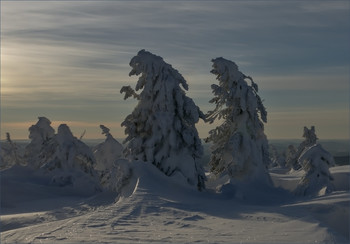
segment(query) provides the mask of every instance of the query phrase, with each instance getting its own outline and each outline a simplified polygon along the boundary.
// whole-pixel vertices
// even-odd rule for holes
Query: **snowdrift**
[[[286,169],[276,168],[270,170],[270,174],[272,178],[273,182],[276,187],[280,187],[288,190],[292,192],[296,189],[299,182],[304,173],[302,170],[297,171],[293,171],[289,173]],[[333,179],[332,183],[334,187],[334,191],[349,191],[350,177],[350,165],[346,165],[342,166],[338,166],[329,168],[330,172],[334,179]],[[320,195],[325,194],[321,192]]]
[[[349,225],[349,191],[337,191],[325,196],[302,198],[291,198],[292,194],[282,189],[264,192],[269,199],[264,199],[262,191],[268,191],[268,188],[256,189],[255,193],[260,192],[260,197],[253,198],[252,192],[237,198],[237,189],[252,189],[247,185],[232,189],[233,185],[226,185],[222,181],[221,193],[216,190],[217,182],[208,182],[208,189],[203,193],[186,183],[181,173],[169,178],[151,164],[138,161],[130,163],[132,173],[117,195],[111,192],[105,192],[92,195],[80,195],[73,191],[68,192],[67,187],[47,186],[48,178],[39,175],[30,175],[24,168],[15,167],[11,170],[1,172],[1,185],[2,223],[1,243],[79,243],[83,242],[96,243],[133,243],[137,242],[188,243],[198,242],[221,243],[348,243]],[[281,187],[290,182],[292,177],[286,178],[285,172],[271,172],[274,183],[279,182]],[[338,174],[344,179],[350,175],[350,167],[330,168],[336,179]],[[345,181],[334,184],[344,189]],[[301,179],[294,174],[294,182]]]

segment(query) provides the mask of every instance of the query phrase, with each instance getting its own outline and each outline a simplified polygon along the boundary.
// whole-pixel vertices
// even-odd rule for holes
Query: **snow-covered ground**
[[[147,243],[151,242],[186,243],[202,242],[209,243],[349,243],[349,186],[350,166],[338,166],[330,169],[334,177],[336,191],[330,194],[316,197],[296,197],[282,188],[248,188],[238,194],[235,189],[222,189],[221,193],[215,192],[216,182],[209,180],[207,191],[203,192],[190,188],[180,176],[168,177],[151,165],[135,161],[133,175],[120,194],[108,192],[102,192],[91,195],[84,194],[69,187],[48,186],[47,182],[49,178],[38,174],[28,168],[16,166],[1,172],[1,243],[78,243],[82,242],[95,243]],[[301,172],[286,173],[282,170],[275,169],[270,172],[275,185],[290,190],[294,189],[301,176]]]

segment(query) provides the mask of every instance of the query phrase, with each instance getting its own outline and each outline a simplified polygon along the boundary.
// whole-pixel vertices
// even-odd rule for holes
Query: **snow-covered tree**
[[[14,165],[18,164],[20,165],[25,164],[23,159],[23,155],[19,152],[19,148],[17,144],[13,142],[11,138],[10,133],[6,133],[6,140],[5,142],[1,144],[0,163],[0,169],[8,168],[13,166]]]
[[[100,175],[100,182],[104,189],[115,192],[120,192],[120,191],[129,181],[132,175],[132,167],[129,160],[121,158],[118,158],[114,163],[112,168],[111,168],[107,171],[103,171]]]
[[[92,150],[86,144],[74,137],[68,126],[65,124],[61,124],[58,128],[57,134],[46,143],[44,150],[41,151],[40,156],[42,159],[43,164],[42,168],[49,171],[55,171],[57,173],[53,180],[53,183],[62,186],[79,184],[77,179],[82,177],[91,181],[90,183],[94,185],[96,182],[96,190],[97,188],[98,177],[96,171],[94,170],[95,160]]]
[[[283,168],[285,167],[286,157],[284,152],[280,153],[278,151],[275,146],[271,145],[269,146],[271,151],[271,157],[270,155],[271,162],[270,166],[273,167],[278,167]]]
[[[298,160],[299,158],[306,148],[308,148],[316,144],[318,139],[315,133],[315,127],[313,126],[309,129],[306,127],[304,127],[303,138],[304,136],[305,140],[301,142],[296,151],[294,155],[291,154],[286,163],[287,165],[291,166],[293,170],[297,170],[301,169],[301,165],[300,165]]]
[[[114,138],[110,132],[109,128],[105,127],[104,125],[100,125],[102,132],[106,137],[105,141],[99,144],[93,148],[93,150],[96,161],[95,169],[99,171],[103,171],[111,169],[113,167],[113,163],[118,159],[122,157],[123,150],[123,146],[115,139]]]
[[[191,99],[187,97],[184,90],[188,90],[188,86],[186,81],[180,73],[160,57],[142,49],[130,62],[132,69],[129,75],[141,75],[138,80],[135,90],[141,92],[138,95],[130,86],[126,86],[121,89],[121,92],[125,92],[125,99],[132,96],[139,101],[133,112],[127,116],[122,125],[126,127],[125,132],[127,135],[125,142],[129,142],[125,151],[127,156],[140,160],[152,163],[168,176],[180,173],[185,177],[190,184],[197,185],[198,189],[203,189],[204,185],[205,175],[203,169],[197,160],[202,157],[203,151],[202,146],[195,125],[204,115]]]
[[[215,97],[209,101],[216,105],[215,109],[207,113],[207,119],[211,124],[216,120],[223,121],[221,125],[210,131],[206,142],[213,142],[210,164],[212,170],[216,175],[227,174],[233,179],[248,179],[262,181],[270,184],[270,178],[266,168],[270,163],[268,148],[268,142],[264,132],[264,127],[263,122],[267,123],[267,113],[261,99],[258,94],[258,86],[251,77],[245,75],[238,70],[238,66],[233,62],[220,57],[212,60],[213,64],[213,70],[211,71],[219,82],[219,85],[214,84],[211,86]],[[249,79],[251,84],[246,83]]]
[[[307,147],[304,150],[298,160],[301,166],[305,173],[298,185],[295,191],[296,195],[314,195],[319,194],[320,190],[324,189],[326,191],[323,193],[328,193],[334,190],[334,187],[332,183],[333,179],[328,167],[334,166],[335,162],[333,156],[329,152],[322,148],[321,144],[314,144],[313,146]]]
[[[51,121],[45,117],[38,117],[38,122],[34,125],[32,125],[29,129],[29,137],[31,141],[26,147],[24,156],[27,162],[30,167],[39,168],[42,164],[42,159],[38,156],[41,154],[49,140],[54,137],[55,132],[53,128],[51,126]]]
[[[120,187],[121,177],[123,179],[129,175],[129,170],[124,164],[116,163],[118,159],[122,158],[123,150],[123,146],[114,138],[110,132],[109,128],[105,127],[104,125],[100,125],[102,132],[106,137],[105,141],[99,144],[93,148],[94,155],[96,160],[95,170],[98,172],[102,186],[107,189],[115,191]]]
[[[294,162],[294,160],[293,160],[295,157],[297,150],[294,145],[289,145],[287,149],[286,150],[285,155],[286,155],[285,159],[286,163],[286,166],[291,169],[295,167],[293,164]]]

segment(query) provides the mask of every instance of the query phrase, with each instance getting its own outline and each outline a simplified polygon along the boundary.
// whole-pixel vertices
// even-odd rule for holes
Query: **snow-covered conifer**
[[[100,178],[101,185],[105,188],[113,191],[117,191],[122,181],[129,176],[130,173],[128,168],[125,167],[125,163],[120,165],[121,160],[117,164],[117,160],[121,158],[123,153],[123,146],[114,138],[110,132],[109,128],[105,127],[104,125],[100,125],[102,132],[106,137],[106,140],[93,148],[93,150],[96,161],[95,169],[98,173]]]
[[[129,86],[121,88],[121,92],[125,92],[125,99],[131,96],[137,98],[139,102],[132,113],[128,115],[122,124],[126,128],[124,132],[128,135],[125,141],[129,143],[125,151],[127,156],[140,160],[152,163],[169,176],[179,173],[183,174],[189,183],[195,185],[200,189],[204,188],[205,175],[203,169],[198,160],[203,154],[202,146],[195,125],[204,115],[191,99],[187,97],[184,90],[188,90],[188,86],[186,81],[180,73],[160,57],[144,50],[140,50],[130,63],[132,70],[129,75],[141,75],[138,80],[135,90],[141,92],[138,94]]]
[[[55,132],[53,128],[51,126],[51,121],[45,117],[38,117],[38,122],[34,125],[32,125],[29,129],[29,137],[31,141],[26,147],[24,156],[26,160],[28,165],[31,167],[37,168],[41,167],[42,160],[39,156],[43,151],[46,146],[46,145],[50,139],[54,137]]]
[[[295,167],[296,166],[293,166],[294,159],[296,154],[297,150],[294,145],[289,145],[287,149],[286,150],[285,155],[286,155],[285,159],[286,163],[286,167],[290,168],[291,169]]]
[[[309,129],[306,127],[304,127],[303,138],[304,136],[305,140],[301,142],[296,151],[294,154],[290,154],[290,156],[287,161],[286,164],[290,166],[293,170],[297,170],[301,169],[301,165],[300,165],[298,160],[301,155],[305,150],[305,149],[310,147],[316,144],[318,139],[315,133],[315,127],[313,126]]]
[[[286,157],[285,153],[279,153],[274,145],[270,145],[271,154],[270,159],[271,157],[271,162],[270,166],[273,167],[278,167],[283,168],[285,167]]]
[[[14,166],[12,165],[21,164],[19,165],[25,164],[23,159],[23,155],[19,152],[19,148],[17,144],[13,142],[11,138],[10,133],[6,133],[6,140],[5,142],[1,144],[0,157],[0,169],[8,168]]]
[[[323,193],[328,193],[334,190],[334,187],[332,183],[333,179],[328,167],[334,166],[335,162],[333,156],[329,152],[322,148],[321,144],[314,144],[313,146],[305,148],[298,160],[301,166],[305,173],[298,185],[295,191],[296,195],[312,195],[319,194],[320,190],[323,189],[326,191]]]
[[[113,167],[105,171],[100,172],[100,182],[104,189],[115,192],[120,192],[121,189],[127,184],[131,177],[132,173],[132,167],[129,160],[121,158],[119,158],[113,163]]]
[[[93,175],[93,167],[95,163],[95,159],[93,154],[90,148],[86,144],[74,137],[69,127],[65,124],[61,124],[58,128],[58,132],[50,141],[47,146],[52,150],[48,150],[41,152],[41,156],[46,159],[46,164],[45,162],[44,168],[51,170],[56,169],[70,169],[74,168],[79,169],[88,174]],[[42,155],[47,151],[51,151],[51,154]]]
[[[123,150],[123,146],[115,139],[114,138],[110,132],[109,128],[105,127],[104,125],[100,125],[102,132],[106,137],[105,141],[99,144],[93,148],[93,150],[96,161],[95,169],[99,171],[103,171],[112,169],[113,165],[114,162],[118,159],[122,157]]]
[[[251,77],[245,75],[238,70],[238,66],[233,62],[220,57],[212,60],[214,69],[210,72],[217,76],[218,85],[214,84],[211,86],[215,97],[209,101],[216,105],[215,109],[207,113],[207,119],[211,124],[216,120],[222,120],[223,123],[210,131],[206,142],[213,142],[210,164],[212,170],[216,175],[227,174],[233,179],[248,179],[261,181],[269,184],[271,183],[267,168],[270,163],[268,148],[268,142],[264,132],[264,127],[263,122],[267,122],[267,113],[261,99],[258,94],[258,86]],[[251,84],[246,83],[249,79]]]
[[[95,160],[92,150],[86,144],[74,137],[68,126],[65,124],[61,124],[58,128],[57,134],[49,140],[45,147],[41,152],[40,156],[42,159],[43,164],[42,168],[49,171],[55,171],[56,173],[52,183],[62,186],[67,185],[72,185],[81,184],[75,181],[81,181],[82,178],[86,185],[87,184],[86,179],[91,183],[93,188],[98,188],[98,177],[96,171],[94,170]]]

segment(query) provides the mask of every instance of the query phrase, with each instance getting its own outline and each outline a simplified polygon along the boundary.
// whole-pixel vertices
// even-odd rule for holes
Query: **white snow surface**
[[[349,243],[349,186],[350,166],[330,167],[334,180],[335,191],[326,195],[314,197],[296,197],[292,193],[276,186],[294,190],[302,175],[300,171],[289,173],[281,169],[272,169],[270,173],[276,187],[272,188],[261,186],[258,190],[248,185],[241,186],[225,185],[221,187],[221,192],[214,191],[216,187],[223,183],[208,176],[207,190],[201,193],[188,185],[180,173],[169,178],[151,164],[136,161],[131,163],[132,175],[126,183],[119,194],[111,192],[102,192],[91,195],[81,194],[78,189],[48,185],[50,177],[40,174],[29,167],[17,166],[1,171],[1,243],[154,243],[325,243]]]

